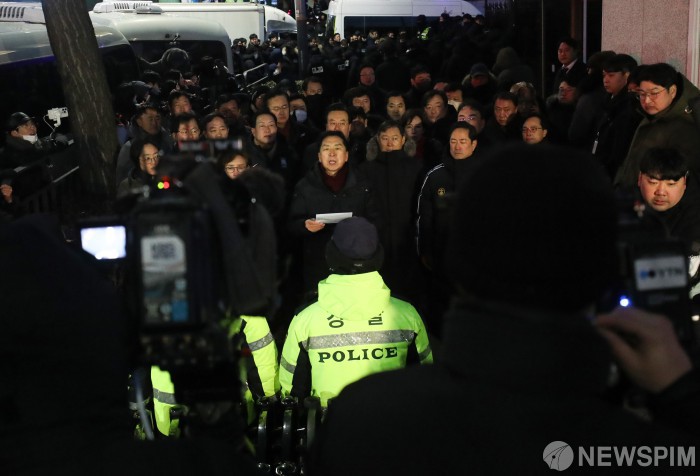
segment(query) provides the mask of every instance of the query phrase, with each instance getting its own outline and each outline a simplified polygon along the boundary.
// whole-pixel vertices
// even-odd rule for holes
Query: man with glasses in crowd
[[[614,183],[620,189],[634,189],[637,183],[640,163],[641,159],[651,147],[660,147],[674,149],[688,160],[689,169],[696,176],[700,176],[700,135],[692,115],[687,113],[689,101],[700,95],[700,91],[671,66],[665,63],[645,65],[638,75],[639,87],[636,92],[642,109],[645,115],[638,127],[631,144],[626,158],[617,172]]]
[[[479,149],[482,152],[488,149],[490,145],[489,139],[481,134],[486,124],[486,120],[484,118],[484,109],[480,102],[470,98],[466,98],[460,105],[458,109],[457,120],[459,122],[465,122],[473,126],[476,131],[476,139],[478,139]]]
[[[303,155],[305,148],[315,140],[319,133],[316,129],[304,124],[298,123],[295,119],[291,117],[290,109],[289,96],[281,89],[277,89],[272,91],[266,95],[265,102],[267,110],[273,114],[276,120],[277,132],[285,138],[289,146],[293,149],[297,158]]]

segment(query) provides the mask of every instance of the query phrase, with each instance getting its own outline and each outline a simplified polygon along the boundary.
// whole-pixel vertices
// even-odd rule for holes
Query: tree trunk
[[[115,175],[115,153],[118,147],[113,108],[102,62],[92,24],[85,6],[85,0],[42,0],[42,4],[50,43],[56,59],[57,67],[62,83],[79,156],[80,174],[86,191],[92,200],[96,199],[108,202],[114,198],[116,192]]]

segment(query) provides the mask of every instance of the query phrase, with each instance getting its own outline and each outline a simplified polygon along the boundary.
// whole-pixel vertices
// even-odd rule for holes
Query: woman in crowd
[[[156,178],[156,169],[158,165],[160,157],[159,147],[153,139],[149,138],[143,139],[136,139],[132,142],[130,150],[130,156],[133,166],[128,175],[120,184],[117,191],[118,195],[123,195],[135,188],[139,188],[154,182]]]
[[[424,172],[428,170],[438,163],[442,154],[442,146],[440,142],[436,140],[428,138],[425,133],[426,122],[425,115],[421,109],[410,109],[404,115],[400,123],[405,132],[407,139],[415,144],[415,153],[414,157],[421,163],[421,168]]]
[[[237,150],[228,151],[220,156],[219,161],[219,165],[227,177],[233,180],[239,177],[242,172],[249,168],[249,160],[247,155],[244,151]]]

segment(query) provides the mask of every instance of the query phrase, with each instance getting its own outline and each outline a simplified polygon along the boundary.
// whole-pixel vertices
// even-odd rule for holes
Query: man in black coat
[[[609,173],[611,179],[615,178],[618,169],[626,157],[628,150],[637,128],[643,117],[640,110],[639,101],[634,94],[628,91],[628,83],[631,73],[637,68],[637,63],[631,56],[624,54],[617,54],[603,65],[603,84],[608,97],[596,127],[592,152]]]
[[[690,273],[691,297],[697,298],[700,293],[700,274],[698,267],[700,260],[700,189],[697,177],[691,176],[687,161],[677,150],[669,148],[650,148],[640,161],[640,171],[638,181],[639,190],[646,206],[644,220],[650,224],[660,225],[663,229],[665,236],[681,240],[685,246],[687,255],[690,260]]]
[[[385,251],[385,258],[381,273],[388,287],[403,298],[416,302],[413,298],[416,282],[417,261],[414,238],[415,200],[421,164],[415,157],[415,142],[406,140],[404,129],[396,121],[386,121],[380,125],[377,135],[367,143],[367,159],[360,167],[361,171],[366,174],[374,190],[380,217],[377,226],[381,242]]]
[[[298,157],[294,151],[287,143],[283,135],[279,133],[275,117],[271,112],[260,112],[255,114],[252,120],[253,124],[251,130],[252,136],[247,148],[251,165],[264,167],[284,177],[287,196],[291,196],[291,192],[300,176],[300,165]]]
[[[434,365],[375,375],[348,386],[330,407],[315,453],[315,474],[414,474],[550,474],[550,467],[575,474],[640,474],[646,468],[653,474],[677,474],[669,458],[658,461],[659,467],[644,468],[639,454],[627,466],[608,451],[607,466],[589,468],[602,462],[594,454],[592,463],[581,454],[623,448],[658,447],[688,455],[700,441],[700,414],[695,403],[700,395],[700,378],[673,335],[671,323],[659,316],[636,310],[620,311],[595,319],[591,305],[611,282],[616,271],[616,217],[612,187],[590,157],[548,146],[530,147],[520,144],[497,150],[462,187],[458,198],[450,251],[454,282],[460,293],[446,317],[442,354]],[[611,350],[632,379],[653,394],[653,422],[645,421],[602,399],[611,366]],[[532,183],[547,183],[548,198],[532,191]]]
[[[336,221],[317,216],[321,214],[350,213],[354,216],[362,216],[374,223],[378,222],[373,193],[368,181],[349,164],[349,145],[344,135],[338,131],[327,131],[321,134],[317,165],[309,170],[295,187],[289,214],[288,229],[292,236],[301,240],[303,249],[303,276],[305,293],[310,294],[317,292],[318,282],[327,277],[329,273],[325,257],[325,247],[333,232]]]

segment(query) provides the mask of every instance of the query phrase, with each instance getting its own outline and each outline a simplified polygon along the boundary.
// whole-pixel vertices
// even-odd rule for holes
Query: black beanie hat
[[[383,249],[379,241],[378,234],[375,226],[363,217],[352,217],[341,221],[337,224],[333,234],[326,247],[326,260],[331,272],[337,274],[359,274],[379,270],[383,261]]]
[[[617,219],[612,187],[600,168],[591,157],[574,150],[546,145],[530,146],[518,144],[496,150],[461,188],[458,197],[448,251],[448,268],[455,283],[461,292],[473,297],[544,309],[577,310],[593,303],[612,281],[617,269],[616,244]]]

